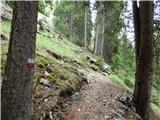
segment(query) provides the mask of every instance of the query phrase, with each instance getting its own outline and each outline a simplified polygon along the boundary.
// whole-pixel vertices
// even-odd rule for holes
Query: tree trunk
[[[136,63],[136,67],[135,80],[136,78],[135,83],[134,96],[133,101],[135,101],[135,96],[137,89],[137,72],[139,60],[140,45],[140,22],[139,13],[139,9],[137,5],[137,1],[133,1],[132,3],[133,7],[133,12],[134,26],[135,40],[135,54],[136,58],[135,59]]]
[[[104,31],[105,25],[104,27],[105,21],[105,14],[102,14],[102,24],[101,22],[102,26],[101,24],[102,28],[102,32],[101,35],[102,33],[101,37],[100,50],[100,54],[103,58],[104,54],[103,48],[105,47],[104,44]]]
[[[87,50],[88,45],[87,44],[87,6],[85,6],[85,35],[84,33],[85,41],[85,47]]]
[[[98,47],[99,40],[99,35],[100,27],[99,23],[96,27],[97,31],[96,29],[96,35],[95,46],[95,50],[94,52],[97,56],[98,54],[99,45]]]
[[[9,49],[7,58],[7,62],[5,70],[5,73],[2,85],[2,119],[5,120],[30,120],[31,118],[32,95],[32,77],[34,73],[34,64],[35,52],[36,38],[38,7],[38,1],[16,1],[18,2],[14,2],[14,6],[12,23],[10,41],[9,45]]]
[[[70,41],[73,41],[73,13],[71,11],[70,16]]]
[[[152,83],[153,69],[153,61],[154,55],[153,48],[153,1],[149,1],[143,2],[145,1],[140,1],[140,6],[139,10],[140,18],[140,43],[139,56],[137,66],[137,72],[136,78],[137,84],[135,92],[135,102],[136,110],[143,120],[150,120],[150,108],[151,90]]]

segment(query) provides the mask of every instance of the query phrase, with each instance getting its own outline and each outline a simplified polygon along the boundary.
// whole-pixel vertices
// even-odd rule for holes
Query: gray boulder
[[[71,95],[71,99],[74,101],[80,101],[81,100],[81,96],[80,93],[77,92]]]

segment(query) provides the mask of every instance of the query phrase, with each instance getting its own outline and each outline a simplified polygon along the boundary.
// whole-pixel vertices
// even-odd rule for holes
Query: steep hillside
[[[123,103],[129,96],[129,100],[131,99],[130,94],[131,89],[109,69],[105,73],[103,66],[104,62],[101,58],[96,56],[82,48],[72,43],[65,38],[56,33],[51,31],[43,30],[38,29],[36,44],[37,42],[36,55],[36,64],[35,75],[33,81],[33,120],[44,119],[44,120],[65,119],[65,117],[69,119],[70,117],[77,120],[77,117],[88,119],[89,118],[94,119],[98,118],[97,120],[103,118],[107,120],[111,119],[132,118],[138,118],[133,107],[130,103]],[[1,72],[3,77],[5,62],[6,61],[9,38],[10,29],[11,25],[10,21],[3,21],[0,23],[1,27],[1,48],[2,52],[1,57]],[[75,93],[78,93],[78,103],[74,98]],[[109,80],[110,78],[121,86],[119,86]],[[85,99],[86,99],[90,102],[87,106]],[[108,109],[108,111],[104,111],[100,108]],[[69,110],[77,112],[70,113]],[[78,114],[79,115],[76,117],[72,115]],[[83,109],[83,105],[87,107]],[[120,111],[117,115],[117,110]],[[156,106],[153,108],[158,109]],[[155,120],[159,118],[153,118]],[[89,109],[94,109],[90,111]]]

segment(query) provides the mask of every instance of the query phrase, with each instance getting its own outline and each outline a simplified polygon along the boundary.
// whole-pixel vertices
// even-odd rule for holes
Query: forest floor
[[[85,82],[80,83],[81,85],[80,84],[81,87],[79,91],[77,92],[80,98],[75,98],[75,100],[72,99],[72,97],[66,94],[61,96],[58,100],[54,100],[58,103],[53,105],[54,102],[45,102],[46,105],[47,103],[47,106],[54,106],[50,111],[44,112],[43,116],[44,117],[40,119],[47,120],[141,120],[137,113],[136,115],[135,109],[131,101],[131,97],[129,93],[127,93],[125,89],[109,80],[106,76],[91,69],[79,69],[79,72],[84,74],[85,78]],[[151,120],[160,120],[155,114],[151,113]],[[38,113],[42,112],[40,108],[40,111]]]
[[[34,87],[33,92],[33,114],[32,119],[35,120],[136,120],[140,119],[135,110],[131,101],[132,97],[131,94],[133,93],[128,93],[124,86],[117,84],[109,79],[109,74],[105,73],[100,70],[99,66],[90,63],[86,58],[89,56],[94,59],[98,61],[95,55],[86,50],[79,47],[73,44],[67,40],[61,41],[58,39],[58,35],[56,35],[51,38],[49,38],[40,34],[37,34],[36,62],[37,62],[36,68],[35,75],[33,82]],[[8,41],[10,29],[10,22],[3,21],[2,25],[4,26],[2,31],[7,34],[6,40],[2,40],[1,68],[2,72],[1,71],[2,76],[3,76],[8,47]],[[151,116],[151,120],[160,120],[159,116],[152,113]],[[45,34],[48,32],[41,31]]]

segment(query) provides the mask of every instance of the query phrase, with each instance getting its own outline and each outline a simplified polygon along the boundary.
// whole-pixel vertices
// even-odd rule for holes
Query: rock
[[[109,75],[105,72],[102,72],[102,75],[107,76]]]
[[[51,67],[51,65],[52,64],[48,63],[46,70],[48,73],[52,73],[53,71]]]
[[[103,100],[104,103],[107,103],[107,100]]]
[[[94,65],[90,65],[90,68],[94,70],[94,71],[98,71],[98,67]]]
[[[97,95],[95,98],[96,99],[98,99]]]
[[[40,81],[40,83],[48,87],[53,87],[53,85],[49,80],[42,78]]]
[[[44,76],[50,76],[50,74],[46,71],[44,71]]]
[[[103,63],[102,65],[102,69],[104,72],[108,72],[109,71],[109,67],[110,67],[107,63]]]
[[[80,110],[82,109],[78,109],[78,112],[82,111]]]
[[[71,99],[74,101],[80,101],[81,99],[80,93],[77,92],[75,93],[72,95],[71,94]]]
[[[51,110],[49,113],[49,118],[52,120],[53,119],[52,112]]]
[[[97,60],[91,57],[92,56],[87,56],[86,58],[90,63],[91,64],[96,64]]]
[[[44,102],[47,102],[48,100],[49,99],[44,99]]]
[[[82,81],[86,82],[88,85],[90,82],[86,76],[82,76]]]
[[[108,120],[110,117],[108,116],[103,117]]]

